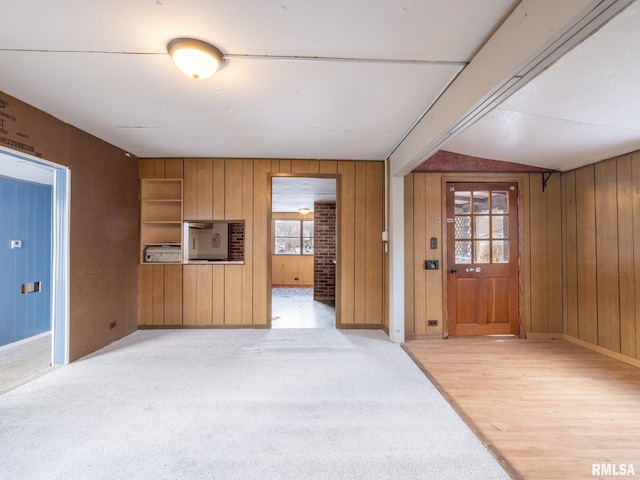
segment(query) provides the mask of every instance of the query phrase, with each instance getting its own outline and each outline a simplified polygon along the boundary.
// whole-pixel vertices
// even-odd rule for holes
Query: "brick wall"
[[[335,274],[336,266],[333,262],[336,258],[336,203],[315,202],[314,207],[314,300],[335,300]]]
[[[245,227],[244,222],[238,222],[234,223],[229,223],[229,261],[244,261],[244,241]]]

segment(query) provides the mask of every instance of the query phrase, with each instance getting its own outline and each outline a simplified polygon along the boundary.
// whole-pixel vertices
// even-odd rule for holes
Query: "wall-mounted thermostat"
[[[22,244],[21,240],[11,240],[11,249],[17,249],[22,248]]]

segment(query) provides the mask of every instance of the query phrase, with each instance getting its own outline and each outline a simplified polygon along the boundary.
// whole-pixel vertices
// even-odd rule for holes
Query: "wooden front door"
[[[517,183],[447,183],[446,203],[447,261],[447,303],[449,336],[512,334],[518,334],[518,294]]]

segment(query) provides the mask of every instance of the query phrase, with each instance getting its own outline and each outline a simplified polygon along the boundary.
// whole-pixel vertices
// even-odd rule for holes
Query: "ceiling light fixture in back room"
[[[167,46],[168,52],[180,70],[189,76],[195,79],[204,79],[209,77],[222,67],[223,61],[223,54],[218,48],[206,42],[200,40],[189,38],[178,38],[169,42]]]

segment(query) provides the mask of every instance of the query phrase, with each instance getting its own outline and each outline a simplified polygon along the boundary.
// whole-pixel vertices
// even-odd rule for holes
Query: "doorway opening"
[[[272,180],[270,263],[271,267],[271,328],[336,328],[335,300],[336,296],[338,247],[337,242],[337,181],[335,177],[325,176],[307,176],[273,175]]]
[[[18,282],[20,300],[26,301],[31,304],[45,302],[39,310],[45,314],[47,318],[41,319],[47,327],[34,329],[32,320],[27,321],[25,330],[17,342],[8,343],[8,348],[20,347],[19,341],[44,340],[51,343],[44,351],[50,365],[67,364],[69,359],[69,224],[70,173],[69,169],[23,153],[0,147],[0,175],[13,181],[39,186],[33,194],[36,198],[48,196],[47,205],[48,222],[44,222],[36,216],[43,212],[41,207],[36,215],[27,214],[28,218],[34,217],[33,225],[24,225],[17,236],[25,235],[25,228],[38,228],[48,223],[48,231],[40,234],[49,236],[49,243],[45,246],[48,251],[46,264],[42,264],[43,255],[33,257],[33,267],[26,269],[31,273],[41,268],[43,278],[25,279],[14,279],[12,283]],[[34,244],[33,239],[23,243],[21,238],[11,238],[6,247],[11,246],[14,254],[28,254],[29,245]],[[18,213],[20,218],[18,223],[24,222],[23,213]],[[22,317],[22,313],[16,310],[14,317]],[[46,299],[41,295],[44,291],[48,294]],[[27,310],[34,310],[32,304]]]

